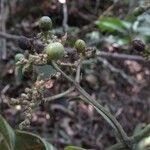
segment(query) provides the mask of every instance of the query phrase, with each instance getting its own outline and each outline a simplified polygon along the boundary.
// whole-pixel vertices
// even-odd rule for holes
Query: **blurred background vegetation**
[[[94,47],[103,54],[98,60],[94,59],[85,60],[83,63],[81,84],[84,88],[92,97],[97,99],[99,103],[103,104],[108,110],[112,112],[119,121],[125,130],[130,135],[138,131],[150,122],[150,70],[150,65],[149,61],[150,55],[150,0],[68,0],[63,4],[61,0],[1,0],[0,29],[0,89],[1,93],[0,104],[0,112],[10,124],[14,128],[18,128],[18,124],[22,121],[23,117],[19,105],[15,109],[11,107],[8,102],[10,97],[16,97],[23,92],[25,87],[30,86],[35,82],[27,76],[22,80],[19,86],[15,78],[15,68],[14,55],[19,52],[25,53],[18,46],[15,37],[22,35],[31,38],[36,36],[39,31],[38,20],[41,16],[48,15],[53,21],[53,32],[59,37],[63,36],[67,31],[68,35],[68,39],[65,47],[69,50],[73,46],[76,39],[80,38],[84,39],[89,47]],[[41,104],[39,109],[33,115],[31,126],[27,131],[30,131],[44,137],[58,149],[61,150],[67,145],[75,145],[90,149],[94,149],[98,150],[108,146],[115,142],[113,134],[109,127],[91,106],[78,101],[68,101],[70,96],[78,94],[75,92],[68,96],[47,104]],[[64,78],[55,82],[52,88],[45,91],[45,96],[50,96],[66,90],[69,85]],[[128,60],[121,58],[122,54],[132,57],[136,55],[142,61]],[[37,72],[44,72],[46,76],[50,74],[49,68],[37,68]],[[120,54],[118,59],[111,56],[115,53]],[[144,150],[143,145],[138,147],[140,150]],[[150,141],[146,146],[150,146]]]

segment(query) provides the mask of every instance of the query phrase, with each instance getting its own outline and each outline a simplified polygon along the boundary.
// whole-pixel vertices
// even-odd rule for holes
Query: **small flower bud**
[[[31,120],[32,116],[31,114],[27,114],[26,117],[27,119]]]
[[[31,89],[29,88],[25,88],[25,93],[27,93],[31,92]]]
[[[83,40],[79,39],[75,42],[75,46],[74,46],[78,53],[84,53],[86,48],[86,44]]]
[[[30,98],[24,93],[22,93],[21,96],[21,98],[26,100],[26,99]]]
[[[31,108],[35,106],[36,105],[32,102],[31,101],[29,105]]]

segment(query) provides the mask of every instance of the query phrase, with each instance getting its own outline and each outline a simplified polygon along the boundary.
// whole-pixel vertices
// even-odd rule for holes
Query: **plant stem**
[[[105,109],[102,105],[100,105],[97,101],[92,98],[91,97],[80,85],[71,78],[59,68],[57,64],[53,61],[52,62],[52,66],[64,76],[68,81],[72,82],[75,87],[86,100],[98,111],[101,115],[112,127],[116,133],[118,137],[119,138],[121,143],[123,143],[124,146],[128,148],[128,145],[126,141],[128,140],[128,136],[127,135],[120,124],[113,115],[106,110]]]
[[[126,150],[126,149],[122,143],[118,143],[116,144],[115,144],[105,149],[106,150]]]
[[[72,87],[65,91],[59,94],[45,98],[44,100],[45,102],[50,101],[52,101],[60,98],[63,97],[71,92],[75,89],[75,86]],[[76,71],[77,69],[76,74],[75,80],[78,84],[80,81],[80,75],[81,67],[81,63],[83,59],[82,58],[79,60],[79,64],[77,66]],[[73,64],[68,65],[71,66],[72,65],[73,67]],[[62,64],[63,63],[59,64],[62,65]]]
[[[150,124],[148,124],[145,128],[136,135],[134,136],[133,137],[134,142],[138,143],[138,142],[144,138],[149,136],[150,134]]]
[[[64,32],[66,32],[68,28],[68,15],[67,4],[65,3],[63,3],[63,28]]]
[[[46,102],[55,100],[60,98],[63,97],[71,92],[76,88],[74,87],[72,87],[67,90],[59,94],[45,98],[44,101]]]
[[[76,75],[75,81],[78,83],[80,83],[80,76],[81,68],[83,59],[82,55],[77,66]]]

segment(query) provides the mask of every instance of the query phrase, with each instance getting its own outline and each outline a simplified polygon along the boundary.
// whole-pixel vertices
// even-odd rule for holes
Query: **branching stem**
[[[65,96],[71,92],[76,88],[74,87],[72,87],[67,90],[59,94],[45,98],[44,100],[45,102],[52,101],[53,101],[60,98]]]
[[[102,105],[101,105],[88,94],[81,86],[66,74],[66,73],[62,71],[54,61],[52,61],[52,63],[53,67],[63,75],[67,80],[71,82],[80,93],[86,100],[89,103],[99,112],[102,116],[112,127],[116,133],[118,137],[119,138],[121,143],[123,143],[124,146],[128,148],[128,145],[126,141],[128,141],[128,137],[120,124],[113,115],[106,110],[105,109]]]

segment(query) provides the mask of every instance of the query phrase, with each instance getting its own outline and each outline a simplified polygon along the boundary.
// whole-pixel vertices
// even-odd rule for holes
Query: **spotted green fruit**
[[[17,62],[24,58],[24,55],[20,53],[19,53],[15,55],[15,61]]]
[[[83,40],[79,39],[75,42],[75,46],[74,46],[76,49],[78,53],[84,53],[86,48],[86,44]]]
[[[39,22],[39,26],[42,31],[47,31],[51,29],[52,27],[52,22],[51,18],[47,16],[44,16],[40,18]]]
[[[52,43],[46,46],[45,51],[48,57],[48,60],[59,60],[63,58],[65,54],[64,46],[60,43],[59,42],[56,42]]]
[[[142,7],[137,7],[134,9],[132,14],[136,17],[140,15],[145,11],[144,7],[140,6]]]

